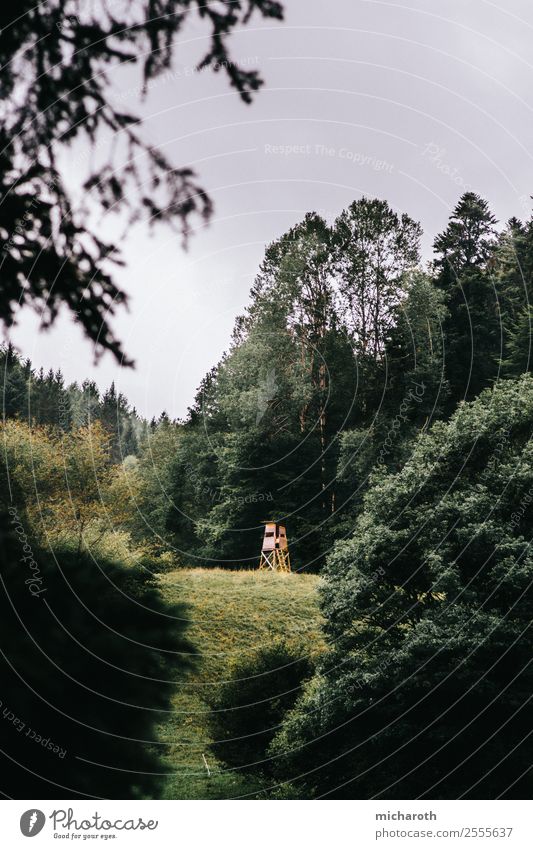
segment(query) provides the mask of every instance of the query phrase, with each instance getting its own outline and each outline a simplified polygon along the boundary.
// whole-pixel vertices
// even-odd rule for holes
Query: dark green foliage
[[[156,797],[165,775],[164,749],[158,742],[157,725],[167,718],[176,684],[187,668],[191,650],[184,638],[184,610],[179,606],[166,604],[148,574],[142,568],[125,568],[119,564],[64,550],[44,551],[32,540],[23,516],[4,507],[1,522],[1,562],[0,615],[2,684],[0,730],[3,794],[15,798],[127,798]]]
[[[443,296],[431,278],[420,272],[415,272],[405,278],[406,295],[393,314],[393,324],[385,339],[388,374],[388,390],[384,400],[384,407],[390,421],[398,413],[402,402],[410,397],[410,391],[419,386],[417,400],[407,404],[408,410],[402,410],[411,426],[417,431],[423,423],[425,426],[442,417],[448,400],[449,388],[446,373],[444,325],[448,317]]]
[[[466,192],[460,199],[451,216],[446,230],[435,239],[434,248],[437,255],[436,265],[446,281],[453,283],[466,271],[485,267],[494,253],[496,220],[490,211],[487,201],[472,192]]]
[[[168,552],[166,524],[171,484],[171,460],[175,455],[180,442],[182,428],[162,415],[149,435],[143,434],[139,440],[138,458],[131,458],[127,463],[133,462],[141,483],[137,497],[133,532],[136,539],[149,541],[153,548]]]
[[[263,520],[275,518],[287,524],[293,568],[320,569],[330,551],[322,597],[330,653],[296,705],[295,699],[310,670],[285,646],[277,645],[238,665],[234,677],[218,692],[212,719],[217,757],[234,769],[267,772],[276,764],[277,777],[303,795],[408,797],[521,796],[532,793],[525,742],[531,730],[527,708],[532,686],[526,637],[531,618],[533,463],[533,385],[530,377],[498,384],[500,373],[510,378],[530,370],[533,225],[512,219],[499,236],[486,201],[469,192],[458,202],[445,232],[435,240],[437,259],[432,274],[418,269],[420,227],[407,216],[397,216],[384,201],[356,200],[331,226],[313,213],[267,248],[246,313],[237,319],[231,349],[205,377],[185,423],[171,422],[166,414],[144,423],[113,384],[102,397],[92,381],[65,388],[61,373],[37,373],[10,350],[2,351],[5,415],[68,430],[101,419],[114,464],[132,454],[123,469],[137,488],[136,517],[121,518],[134,540],[151,551],[150,569],[168,568],[176,554],[187,565],[255,566],[258,559]],[[72,602],[58,576],[68,574],[107,624],[117,620],[125,631],[174,646],[165,615],[152,620],[143,606],[132,615],[125,597],[114,599],[106,578],[160,610],[154,590],[140,572],[60,552],[60,571],[49,554],[37,553],[70,624]],[[40,604],[35,621],[39,640],[71,670],[77,663],[84,681],[95,674],[112,696],[120,685],[134,698],[136,681],[106,678],[92,660],[86,663],[44,618],[48,596],[34,598],[21,585],[19,605]],[[83,732],[79,741],[67,722],[67,745],[132,768],[160,769],[153,751],[113,742],[99,755],[99,737]],[[153,738],[153,726],[132,708],[104,710],[97,698],[82,702],[77,689],[64,686],[78,713]],[[104,629],[91,628],[83,612],[75,617],[81,644],[101,649],[105,634],[111,656],[121,660],[121,644]],[[24,637],[13,662],[28,665],[41,688],[49,686]],[[82,780],[114,794],[115,775],[89,766]],[[157,792],[157,779],[136,782],[125,772],[122,795]],[[138,648],[128,660],[151,675],[162,658]],[[171,689],[160,684],[147,705],[166,711]],[[7,578],[23,567],[13,562],[13,542],[5,538]],[[14,694],[32,718],[36,710],[30,697],[27,708],[13,677]],[[43,715],[55,735],[61,732],[50,710]],[[17,767],[12,780],[22,787],[22,775]],[[484,391],[474,404],[457,404]],[[6,746],[24,738],[10,734]],[[50,686],[63,690],[52,674]],[[176,547],[170,555],[167,534]]]
[[[503,364],[504,372],[506,376],[517,376],[525,372],[531,372],[533,368],[532,345],[533,315],[533,308],[529,306],[516,316],[514,328],[509,337],[507,349],[507,357]]]
[[[97,415],[110,436],[111,452],[111,460],[117,464],[127,456],[138,453],[138,444],[134,417],[130,411],[128,401],[122,393],[117,393],[113,382],[109,389],[103,394]]]
[[[232,349],[204,381],[186,427],[186,435],[174,463],[173,507],[169,510],[168,527],[188,564],[193,558],[245,565],[257,563],[263,520],[274,517],[288,524],[292,557],[297,568],[319,569],[343,511],[350,509],[347,488],[338,482],[339,434],[352,427],[366,425],[373,420],[379,398],[387,383],[384,334],[394,321],[395,311],[406,295],[405,273],[418,260],[420,227],[407,216],[397,216],[385,202],[362,199],[348,207],[331,229],[319,215],[312,213],[267,248],[245,315],[237,319]],[[357,312],[361,297],[365,303],[363,314]],[[369,339],[362,341],[368,323]]]
[[[5,346],[0,346],[0,370],[2,389],[2,412],[4,418],[27,417],[29,413],[28,404],[28,383],[32,373],[31,364],[28,360],[24,362],[19,358],[11,345]]]
[[[378,469],[398,470],[408,457],[416,434],[443,416],[448,398],[448,386],[445,370],[443,324],[446,314],[442,295],[429,277],[420,272],[414,272],[404,279],[405,297],[392,313],[393,324],[384,340],[386,360],[383,394],[378,407],[371,408],[372,418],[361,421],[368,426],[352,430],[346,429],[338,436],[340,446],[336,484],[337,496],[337,514],[332,520],[332,542],[340,535],[353,532],[353,521],[368,486],[370,474]]]
[[[333,262],[335,271],[339,276],[339,290],[346,322],[355,340],[359,357],[376,361],[383,353],[387,332],[393,321],[393,314],[401,302],[402,288],[401,281],[404,274],[417,266],[420,260],[420,240],[422,232],[420,225],[405,214],[400,216],[383,200],[363,197],[349,206],[336,220],[332,235],[334,249]]]
[[[149,81],[171,68],[176,36],[192,17],[204,23],[208,46],[198,68],[224,69],[230,83],[247,104],[262,82],[255,70],[245,70],[232,60],[227,41],[233,30],[245,27],[252,16],[282,19],[282,5],[274,0],[223,0],[215,6],[193,0],[143,0],[122,4],[107,2],[93,5],[80,0],[53,0],[37,6],[29,0],[21,0],[15,8],[5,3],[0,12],[0,98],[4,109],[0,137],[0,178],[3,200],[0,209],[0,236],[3,242],[0,319],[11,325],[20,305],[28,304],[41,314],[45,326],[54,321],[63,303],[88,336],[101,349],[109,349],[122,362],[127,362],[108,320],[126,296],[114,283],[110,268],[121,259],[118,249],[91,229],[89,206],[74,203],[58,168],[58,155],[82,135],[92,144],[108,131],[113,138],[108,155],[97,170],[88,169],[82,187],[103,213],[127,212],[131,222],[143,218],[151,224],[162,221],[177,226],[186,238],[195,215],[206,221],[212,212],[212,201],[198,184],[194,171],[187,167],[178,168],[143,138],[138,117],[115,106],[109,72],[120,63],[139,64],[145,88]]]
[[[72,422],[69,398],[61,371],[54,373],[51,368],[45,376],[41,368],[37,375],[30,371],[26,386],[26,397],[22,398],[23,410],[26,406],[27,420],[39,425],[50,425],[58,427],[65,431],[69,430]]]
[[[533,613],[533,559],[529,545],[533,532],[530,504],[533,500],[533,381],[527,376],[484,392],[476,402],[462,406],[448,424],[439,423],[417,440],[410,458],[399,473],[375,479],[350,541],[337,545],[328,562],[323,598],[327,635],[333,648],[312,687],[288,719],[270,754],[284,757],[282,776],[291,782],[299,776],[307,795],[328,795],[336,797],[431,798],[529,798],[532,790],[528,739],[532,729],[530,702],[533,683],[528,634]]]
[[[500,308],[504,349],[503,371],[506,376],[518,376],[526,371],[531,371],[531,305],[533,298],[533,218],[525,224],[512,218],[501,237],[498,252],[498,265]]]
[[[267,757],[267,750],[285,715],[293,706],[301,691],[303,682],[311,677],[313,665],[301,650],[282,641],[278,641],[261,649],[252,656],[238,661],[233,667],[230,679],[220,686],[215,696],[211,701],[210,734],[215,742],[210,745],[215,756],[230,768],[267,774],[272,770]]]
[[[166,525],[185,563],[209,561],[229,565],[251,565],[257,562],[262,520],[274,517],[287,523],[293,560],[297,568],[320,569],[327,551],[339,536],[350,534],[371,476],[399,470],[409,457],[415,435],[452,414],[461,398],[473,398],[500,375],[515,376],[529,368],[529,307],[524,306],[533,296],[533,224],[512,219],[499,236],[486,200],[467,192],[459,201],[444,232],[435,241],[436,258],[432,274],[419,269],[420,226],[407,215],[397,215],[384,200],[360,198],[342,212],[331,227],[313,212],[267,248],[245,314],[237,319],[231,350],[203,381],[184,429],[185,437],[173,459],[171,497]]]
[[[117,393],[114,384],[101,395],[95,381],[85,380],[81,387],[74,383],[66,387],[60,370],[55,373],[51,368],[45,376],[43,369],[36,373],[29,359],[23,362],[11,346],[1,346],[0,351],[0,371],[4,392],[3,416],[7,419],[18,418],[34,425],[50,426],[65,431],[87,426],[96,421],[100,421],[109,435],[110,458],[113,463],[119,463],[128,456],[138,454],[147,431],[148,425],[130,406],[123,393]]]
[[[448,411],[452,411],[459,400],[473,398],[497,376],[502,355],[499,308],[493,260],[496,252],[495,221],[486,201],[473,193],[465,193],[456,206],[446,230],[436,238],[434,245],[437,256],[435,265],[438,272],[437,283],[444,293],[448,314],[444,325],[446,374],[451,390]]]

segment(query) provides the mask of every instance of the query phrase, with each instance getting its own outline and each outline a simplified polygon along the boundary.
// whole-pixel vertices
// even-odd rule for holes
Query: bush
[[[0,535],[1,574],[0,599],[1,677],[2,681],[0,731],[3,794],[15,798],[136,798],[157,796],[165,771],[162,746],[157,739],[157,726],[171,709],[177,676],[185,670],[191,649],[184,639],[183,609],[165,603],[150,573],[136,565],[126,567],[111,559],[94,560],[88,552],[71,550],[45,551],[32,539],[24,520],[13,506],[1,516]]]
[[[234,664],[229,680],[220,686],[216,695],[211,701],[210,732],[214,742],[211,748],[216,757],[231,768],[265,773],[269,771],[267,751],[284,715],[292,708],[301,691],[302,682],[311,676],[314,667],[298,648],[279,641],[270,646],[261,649],[251,657],[240,660]]]
[[[417,440],[410,460],[398,474],[385,476],[370,489],[352,539],[337,545],[328,563],[322,603],[331,650],[317,675],[271,747],[271,754],[278,757],[284,780],[293,781],[305,794],[345,798],[529,798],[533,789],[529,740],[533,727],[529,706],[533,682],[528,634],[533,616],[533,553],[529,544],[533,536],[533,378],[526,376],[483,393],[475,402],[462,405],[448,424],[438,424]]]

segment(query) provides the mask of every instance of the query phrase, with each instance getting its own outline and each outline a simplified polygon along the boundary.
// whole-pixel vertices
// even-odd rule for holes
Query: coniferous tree
[[[131,449],[136,447],[130,421],[130,414],[128,401],[122,393],[117,393],[114,382],[110,386],[103,394],[98,411],[98,416],[110,437],[110,455],[112,462],[119,463],[129,454],[134,453]]]
[[[444,325],[446,374],[450,387],[449,412],[461,399],[471,399],[494,380],[499,372],[502,354],[502,345],[497,291],[494,273],[494,260],[496,248],[495,227],[496,221],[484,199],[468,191],[462,197],[452,213],[446,230],[435,239],[437,284],[444,292],[448,315]]]
[[[500,236],[496,258],[497,278],[504,358],[503,365],[503,375],[515,377],[531,369],[530,361],[531,339],[530,314],[533,301],[533,218],[526,224],[512,218],[508,223],[506,230]]]
[[[533,306],[529,306],[521,311],[515,318],[514,328],[509,337],[507,347],[507,356],[503,364],[503,372],[505,376],[516,377],[522,374],[533,370],[532,333],[533,335]]]
[[[411,397],[410,388],[419,387],[417,401],[409,404],[406,414],[413,433],[443,417],[447,405],[449,390],[445,365],[445,337],[444,326],[448,318],[443,296],[431,278],[418,270],[404,279],[405,297],[394,311],[393,324],[385,339],[388,385],[383,407],[386,418],[390,421],[397,415],[406,399]]]
[[[27,419],[28,413],[28,388],[31,377],[31,365],[28,360],[22,364],[13,347],[10,343],[9,345],[0,347],[0,371],[3,394],[2,412],[4,418],[12,418],[16,416]]]
[[[442,293],[436,287],[432,279],[418,271],[404,277],[405,296],[392,313],[392,326],[384,340],[384,391],[378,407],[372,408],[370,421],[363,427],[352,429],[344,427],[339,435],[339,457],[337,473],[337,515],[332,518],[330,530],[332,542],[340,535],[351,534],[354,520],[361,507],[375,466],[397,471],[409,457],[415,435],[443,416],[448,400],[448,385],[445,371],[443,326],[446,316]]]
[[[68,391],[70,406],[72,423],[74,427],[87,427],[97,419],[100,406],[100,394],[97,385],[93,380],[85,379],[82,383],[80,387],[75,383],[68,387]]]

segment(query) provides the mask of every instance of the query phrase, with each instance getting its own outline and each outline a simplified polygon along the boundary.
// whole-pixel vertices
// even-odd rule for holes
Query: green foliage
[[[232,667],[229,680],[220,685],[214,697],[210,700],[212,712],[210,718],[209,728],[212,739],[211,749],[219,761],[234,769],[263,773],[267,773],[271,770],[267,758],[267,750],[284,716],[293,706],[300,693],[303,682],[311,676],[313,667],[306,654],[306,647],[291,645],[282,640],[260,648],[252,657],[238,660]]]
[[[384,402],[389,421],[398,413],[401,402],[409,396],[409,390],[415,386],[424,387],[417,395],[418,401],[407,405],[408,409],[404,411],[413,433],[437,419],[442,418],[448,400],[449,388],[446,372],[446,353],[443,327],[448,318],[443,296],[430,277],[419,270],[404,277],[405,297],[395,310],[392,326],[385,341],[389,376],[388,390]]]
[[[533,577],[533,559],[529,545],[533,530],[530,506],[533,496],[533,380],[525,376],[485,392],[474,403],[462,405],[447,425],[440,423],[418,438],[411,456],[400,472],[377,479],[368,493],[352,539],[337,545],[329,560],[322,597],[326,633],[332,648],[313,684],[287,720],[270,753],[281,758],[283,778],[301,782],[306,794],[340,797],[429,798],[526,798],[531,792],[528,745],[531,723],[527,707],[533,684],[527,639],[533,610],[530,588]]]
[[[72,681],[63,687],[76,708],[64,731],[74,752],[77,714],[125,731],[105,751],[88,731],[80,733],[81,758],[126,764],[118,782],[110,769],[89,764],[83,777],[71,767],[80,795],[95,787],[100,769],[102,793],[138,796],[158,792],[158,774],[170,771],[164,796],[221,798],[264,794],[274,779],[280,796],[486,797],[530,794],[524,741],[530,731],[525,709],[532,687],[524,635],[531,619],[530,505],[533,500],[533,384],[530,377],[498,383],[500,369],[511,378],[529,370],[533,258],[533,223],[512,219],[499,235],[486,201],[469,192],[459,202],[444,233],[435,242],[437,257],[432,272],[418,268],[420,225],[378,200],[356,200],[331,226],[312,213],[267,248],[246,312],[237,319],[231,349],[203,380],[185,423],[171,422],[165,413],[148,425],[112,385],[102,396],[92,381],[65,387],[61,372],[38,373],[9,347],[0,352],[5,384],[2,481],[60,608],[22,584],[12,536],[5,532],[6,629],[16,633],[10,597],[33,625],[31,604],[38,604],[34,649],[24,635],[13,653],[15,669],[30,669],[39,695],[48,661],[37,668],[35,653],[42,643],[60,668],[48,685],[62,691],[61,663],[70,675],[75,666],[83,683],[102,678],[103,696],[115,697],[124,675],[130,703],[105,712],[94,692],[83,705]],[[263,521],[274,517],[287,523],[293,568],[319,569],[329,555],[321,599],[329,651],[295,703],[309,667],[294,654],[294,645],[322,649],[312,576],[257,574],[245,568],[257,565]],[[169,602],[189,600],[193,608],[191,633],[203,652],[199,671],[171,699],[172,652],[183,644],[184,617],[176,624],[148,576],[155,573]],[[141,675],[157,680],[157,691],[139,712],[132,707]],[[16,701],[36,723],[33,699],[7,668]],[[98,652],[106,644],[120,671],[115,682],[99,671]],[[176,564],[226,565],[241,571],[174,570]],[[79,651],[56,623],[72,623]],[[59,736],[53,706],[43,714],[48,727]],[[30,763],[32,748],[21,736],[21,752]],[[214,776],[206,777],[202,756],[208,753]],[[168,742],[168,769],[157,759]],[[214,680],[224,683],[209,704]],[[474,404],[457,403],[484,390]],[[22,786],[22,770],[15,769],[15,787]],[[81,645],[95,651],[86,661]],[[16,751],[14,734],[5,751]],[[134,780],[137,767],[149,775]]]
[[[437,255],[436,265],[448,279],[458,279],[465,270],[485,267],[493,254],[495,245],[495,228],[496,220],[490,211],[487,201],[472,192],[466,192],[460,199],[452,213],[446,230],[435,239],[434,248]]]
[[[147,435],[148,425],[129,404],[124,395],[116,392],[114,382],[101,396],[95,381],[85,380],[80,387],[75,382],[66,387],[60,369],[55,374],[51,368],[46,376],[41,368],[37,373],[29,360],[22,361],[10,344],[0,347],[0,367],[3,377],[3,412],[5,418],[26,420],[30,425],[45,426],[65,432],[89,426],[96,422],[102,423],[109,437],[110,459],[113,463],[119,463],[128,456],[138,454]]]
[[[166,521],[170,500],[172,459],[178,452],[182,435],[181,428],[163,417],[142,441],[138,457],[130,457],[128,462],[137,482],[135,504],[135,512],[132,518],[132,528],[135,538],[139,540],[149,540],[155,551],[164,554],[167,548],[166,539],[168,535],[166,529]]]
[[[1,536],[0,626],[2,647],[2,719],[0,730],[3,793],[12,798],[141,798],[158,796],[165,772],[163,745],[157,736],[157,723],[168,716],[177,681],[184,675],[192,649],[184,638],[184,612],[181,606],[165,602],[148,572],[139,567],[125,568],[121,563],[100,557],[97,562],[88,553],[56,548],[50,552],[39,545],[15,507],[2,513]]]
[[[497,292],[493,275],[497,243],[495,231],[495,220],[486,201],[473,193],[466,192],[453,211],[447,229],[436,238],[434,245],[436,255],[437,283],[445,295],[448,315],[444,325],[446,344],[446,373],[451,389],[449,412],[461,399],[472,399],[484,388],[490,385],[497,375],[502,354]]]
[[[402,290],[401,280],[404,274],[417,266],[420,260],[420,240],[422,232],[420,225],[405,214],[399,216],[384,200],[363,198],[352,203],[337,219],[333,229],[333,242],[335,246],[333,262],[335,270],[339,277],[339,291],[343,304],[346,323],[355,339],[359,356],[376,360],[383,354],[385,338],[393,320],[394,312],[401,302]]]
[[[531,287],[533,225],[512,220],[498,238],[488,203],[473,193],[465,193],[453,211],[447,228],[435,241],[436,258],[432,275],[418,268],[421,227],[407,215],[397,215],[384,200],[360,198],[341,213],[330,228],[319,215],[311,213],[267,248],[246,313],[237,319],[232,348],[204,380],[184,428],[183,439],[173,461],[166,526],[184,562],[253,563],[257,556],[263,520],[275,517],[288,525],[291,551],[298,568],[319,569],[336,537],[350,532],[371,476],[400,469],[409,457],[414,437],[438,420],[448,417],[462,398],[472,398],[495,381],[503,364],[506,375],[515,376],[528,367],[529,313],[520,306]]]
[[[533,308],[529,305],[519,313],[516,318],[514,327],[508,340],[507,357],[503,364],[503,369],[506,376],[517,376],[525,372],[531,372],[533,369],[533,361],[531,349],[532,343],[532,330]]]
[[[90,426],[64,432],[58,429],[38,427],[31,428],[20,420],[7,420],[0,428],[4,454],[0,466],[0,478],[4,483],[3,492],[10,495],[10,501],[31,525],[33,532],[50,545],[61,544],[78,550],[84,547],[96,554],[103,539],[117,533],[126,532],[133,511],[135,491],[139,487],[134,474],[119,466],[113,466],[110,461],[110,441],[106,432],[98,422]]]
[[[167,525],[182,556],[230,564],[256,561],[263,520],[275,517],[289,524],[291,553],[298,568],[317,569],[322,565],[341,503],[348,510],[348,500],[336,481],[341,432],[372,419],[377,385],[383,376],[383,363],[379,359],[387,340],[382,336],[407,292],[403,275],[418,258],[420,227],[407,216],[397,216],[385,202],[363,199],[352,204],[330,229],[319,215],[311,214],[267,248],[246,313],[236,321],[233,347],[202,385],[174,463],[172,498],[175,506],[169,510]],[[371,321],[374,343],[362,348],[363,325]],[[355,314],[362,291],[369,303],[363,318]]]

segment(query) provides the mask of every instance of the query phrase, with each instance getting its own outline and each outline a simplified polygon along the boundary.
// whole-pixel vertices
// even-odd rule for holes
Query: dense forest
[[[434,259],[423,265],[420,253],[421,225],[382,200],[362,198],[353,202],[331,225],[313,212],[267,248],[244,314],[237,318],[230,349],[205,377],[184,421],[143,420],[113,385],[102,394],[92,381],[66,386],[60,373],[37,371],[10,346],[3,347],[3,489],[9,493],[10,534],[3,540],[9,566],[3,579],[22,608],[48,590],[51,605],[71,609],[65,594],[99,576],[88,593],[99,593],[103,622],[156,637],[160,613],[180,624],[159,634],[167,661],[149,650],[149,638],[119,680],[103,678],[103,695],[83,703],[78,690],[72,697],[79,713],[61,733],[50,708],[49,725],[87,753],[96,744],[89,730],[81,745],[74,723],[95,724],[108,698],[116,705],[110,732],[115,735],[124,715],[116,700],[129,691],[128,675],[145,676],[161,683],[157,710],[170,710],[171,675],[183,674],[195,649],[185,643],[183,618],[157,594],[157,574],[180,567],[209,566],[249,569],[257,565],[263,520],[274,518],[287,525],[294,571],[321,572],[321,610],[328,649],[312,664],[282,644],[247,659],[213,698],[213,752],[230,768],[258,774],[274,796],[473,796],[520,795],[530,791],[525,746],[529,725],[525,712],[531,681],[524,635],[531,621],[531,536],[533,389],[530,371],[530,299],[533,293],[533,220],[498,226],[485,199],[467,192],[455,206],[446,229],[434,239]],[[15,699],[29,716],[37,710],[13,671],[37,662],[34,644],[26,639],[8,662]],[[116,760],[155,772],[156,754],[141,745],[141,756],[114,735]],[[66,672],[73,661],[58,634],[50,636],[43,621],[38,643]],[[105,601],[108,579],[138,599],[139,617]],[[257,716],[249,712],[261,694],[269,702],[272,732],[255,739]],[[72,626],[81,644],[98,656],[101,640],[81,615]],[[16,545],[29,547],[31,591],[21,596]],[[158,792],[156,779],[136,785],[126,778],[122,793]],[[87,793],[100,778],[89,770],[79,791]],[[93,666],[83,663],[78,688],[87,686]],[[153,719],[137,725],[140,735],[154,732]],[[7,630],[15,609],[6,608]]]
[[[500,231],[486,201],[469,192],[460,199],[445,231],[434,240],[435,259],[423,267],[420,256],[421,226],[407,215],[397,215],[385,201],[362,198],[343,211],[331,226],[313,213],[268,247],[244,315],[237,317],[230,350],[204,378],[185,421],[170,421],[166,413],[147,423],[113,385],[101,395],[93,380],[65,386],[61,372],[35,372],[30,362],[22,362],[10,346],[0,354],[4,383],[4,416],[44,430],[68,433],[101,425],[110,464],[124,467],[139,490],[151,492],[145,531],[154,531],[183,564],[255,566],[262,521],[274,517],[287,522],[295,568],[319,571],[333,542],[350,534],[370,483],[377,475],[399,470],[409,455],[416,435],[449,418],[462,401],[472,400],[485,388],[528,371],[530,359],[530,300],[533,268],[533,223],[513,219]]]
[[[203,562],[255,564],[260,521],[273,517],[286,520],[294,561],[299,569],[319,570],[335,540],[350,535],[369,483],[379,475],[402,468],[417,434],[428,431],[434,422],[448,419],[460,402],[470,400],[498,380],[517,376],[529,368],[530,299],[533,264],[533,224],[512,220],[499,231],[486,201],[469,192],[460,199],[444,232],[434,240],[435,259],[424,268],[420,260],[421,226],[408,216],[395,213],[385,201],[362,198],[343,211],[330,227],[319,215],[311,214],[267,248],[246,313],[237,319],[231,349],[205,378],[181,431],[177,454],[172,461],[172,502],[166,525],[178,550]]]

